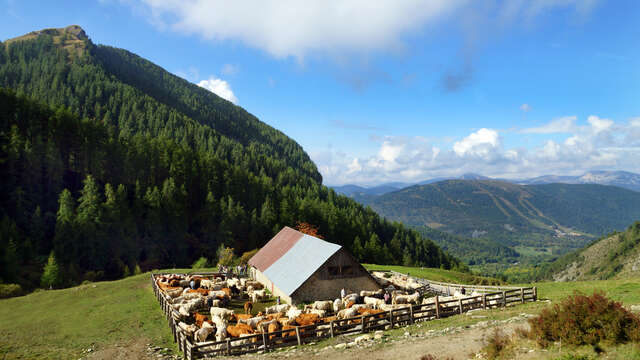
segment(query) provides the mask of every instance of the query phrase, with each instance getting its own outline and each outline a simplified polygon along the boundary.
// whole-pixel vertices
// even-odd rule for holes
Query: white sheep
[[[211,307],[210,309],[210,313],[212,317],[212,318],[217,317],[227,320],[231,319],[233,317],[234,311],[229,309],[218,307]]]
[[[318,309],[309,309],[307,313],[314,314],[316,314],[321,318],[325,317],[327,312],[326,310]]]
[[[385,302],[383,299],[379,299],[374,297],[365,296],[364,299],[364,303],[372,305],[375,309],[379,309],[380,305],[385,304]]]
[[[203,324],[201,328],[195,332],[194,338],[195,338],[197,342],[205,342],[207,338],[215,329],[212,325],[207,322],[203,322]]]
[[[283,313],[287,311],[291,306],[288,304],[282,304],[278,305],[274,305],[266,308],[265,310],[266,314],[270,314]]]
[[[294,307],[292,307],[287,311],[286,316],[290,319],[294,319],[298,317],[298,316],[302,314],[302,310],[298,309]]]
[[[323,310],[327,311],[331,311],[333,307],[333,302],[329,300],[325,300],[327,301],[316,301],[312,304],[305,306],[311,309]]]
[[[257,316],[252,318],[246,319],[240,319],[238,320],[238,324],[239,324],[243,323],[248,325],[255,329],[258,323],[259,323],[265,319],[265,317],[263,316]]]
[[[337,317],[339,319],[343,319],[353,317],[357,315],[358,314],[357,309],[353,308],[349,308],[341,310],[338,312]]]
[[[344,305],[341,299],[336,298],[333,303],[333,311],[336,313],[344,308]]]

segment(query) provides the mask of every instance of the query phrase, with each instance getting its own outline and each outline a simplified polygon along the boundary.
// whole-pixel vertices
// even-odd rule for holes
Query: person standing
[[[344,288],[342,288],[340,293],[341,297],[341,299],[344,299],[346,295],[346,292]]]

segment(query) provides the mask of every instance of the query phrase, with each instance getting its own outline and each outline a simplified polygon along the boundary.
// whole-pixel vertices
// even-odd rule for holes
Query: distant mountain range
[[[475,242],[485,239],[491,239],[493,248],[495,243],[509,247],[531,258],[563,253],[583,246],[597,237],[613,230],[622,230],[630,223],[640,218],[640,193],[618,187],[593,184],[557,184],[522,185],[496,180],[448,180],[424,185],[416,185],[382,195],[359,199],[364,205],[368,205],[379,214],[390,220],[397,221],[416,228],[429,227],[455,235],[462,238],[439,242],[451,250],[465,247],[453,243]],[[488,249],[484,245],[479,247],[484,251]],[[437,243],[438,237],[433,236]]]
[[[358,199],[364,197],[376,196],[399,190],[403,188],[415,185],[424,185],[447,180],[499,180],[516,184],[527,185],[549,184],[553,183],[576,184],[595,184],[616,186],[636,191],[640,191],[640,174],[623,171],[591,171],[579,176],[568,176],[546,175],[528,179],[503,179],[493,178],[473,173],[467,173],[457,177],[442,177],[430,179],[417,183],[391,182],[372,187],[366,187],[350,184],[332,187],[336,192]]]

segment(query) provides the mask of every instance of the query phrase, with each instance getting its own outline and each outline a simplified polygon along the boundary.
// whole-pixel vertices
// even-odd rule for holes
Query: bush
[[[20,285],[16,284],[0,284],[0,299],[8,298],[13,297],[20,296],[24,294],[23,290]]]
[[[483,349],[486,353],[488,359],[495,359],[499,357],[511,342],[511,340],[501,329],[496,327],[492,335],[487,339],[487,343]]]
[[[192,269],[201,269],[209,267],[209,263],[206,257],[200,257],[199,259],[195,261],[192,265]]]
[[[531,327],[531,336],[536,339],[541,347],[546,347],[551,343],[557,341],[572,345],[590,345],[595,346],[602,341],[618,344],[633,341],[640,341],[640,318],[626,310],[620,303],[608,299],[603,292],[595,292],[590,297],[577,292],[559,303],[543,310],[538,317],[529,320]]]
[[[137,264],[136,263],[134,270],[134,275],[138,275],[142,273],[140,266]]]
[[[253,249],[255,250],[251,250],[244,253],[242,255],[240,258],[240,264],[242,265],[247,264],[250,259],[257,253],[259,249]]]

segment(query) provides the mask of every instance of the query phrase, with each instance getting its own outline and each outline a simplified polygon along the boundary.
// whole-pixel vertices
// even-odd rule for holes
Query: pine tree
[[[41,278],[41,286],[44,288],[56,288],[62,285],[62,278],[60,269],[55,257],[53,250],[49,256],[47,263],[44,268],[44,271]]]
[[[57,214],[54,241],[54,251],[58,256],[60,261],[64,264],[70,263],[77,256],[77,248],[76,239],[77,235],[75,231],[75,203],[70,191],[64,188],[59,197],[59,208]]]

